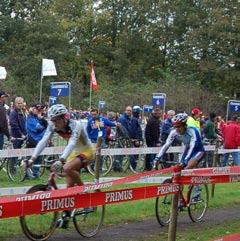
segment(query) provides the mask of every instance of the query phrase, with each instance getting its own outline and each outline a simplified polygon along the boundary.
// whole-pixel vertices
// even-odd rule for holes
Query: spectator
[[[106,140],[107,144],[115,139],[116,133],[116,129],[112,127],[108,126],[106,126]],[[109,120],[113,122],[117,121],[116,120],[116,113],[114,112],[108,112],[107,116],[108,120]]]
[[[143,109],[139,106],[134,106],[132,109],[132,115],[131,124],[130,137],[133,141],[133,142],[134,147],[140,147],[141,143],[142,143],[143,139],[142,129],[140,123],[140,114],[142,110]],[[136,169],[137,163],[138,155],[131,155],[130,158],[130,162],[133,169]]]
[[[4,134],[10,141],[10,136],[8,127],[8,123],[7,119],[6,110],[4,106],[7,98],[8,97],[10,96],[3,91],[0,91],[0,150],[4,149],[3,148],[4,140]]]
[[[26,130],[25,121],[26,123],[26,118],[25,114],[23,110],[24,100],[22,97],[16,97],[15,100],[15,105],[13,109],[10,113],[9,117],[10,129],[10,133],[13,138],[13,148],[16,149],[21,148],[27,133]],[[16,138],[21,138],[19,139],[14,139]]]
[[[215,141],[217,137],[216,126],[216,114],[212,112],[212,113],[209,114],[209,118],[206,122],[203,129],[204,137],[212,142],[214,139]]]
[[[44,112],[45,106],[39,103],[35,104],[33,104],[30,109],[29,114],[27,118],[26,123],[27,137],[28,135],[27,142],[27,148],[32,148],[36,147],[38,143],[42,138],[44,134],[48,124],[46,119],[44,117]],[[32,168],[33,176],[29,176],[29,178],[37,178],[39,175],[39,170],[40,170],[39,166],[34,165]],[[38,165],[41,164],[42,160],[42,156],[39,156],[34,163]]]
[[[224,148],[227,149],[236,149],[240,148],[240,127],[238,123],[237,122],[238,117],[237,116],[233,116],[232,118],[232,122],[223,126],[222,130],[224,139]],[[240,152],[232,152],[230,153],[226,153],[223,155],[222,166],[227,166],[229,155],[230,155],[233,157],[235,165],[240,166]]]
[[[127,106],[125,110],[125,114],[124,112],[120,117],[118,121],[120,122],[122,127],[126,130],[129,136],[130,136],[131,130],[131,126],[132,112],[132,108],[131,106]]]
[[[102,137],[104,140],[105,143],[106,141],[106,126],[113,127],[117,126],[116,125],[115,123],[111,121],[104,117],[100,116],[97,109],[92,109],[91,111],[91,115],[88,121],[87,128],[87,132],[90,139],[93,143],[96,143],[98,137]]]
[[[130,139],[131,127],[132,112],[132,108],[129,104],[127,107],[126,105],[125,112],[119,117],[120,118],[116,117],[121,125],[121,129],[120,127],[117,132],[116,131],[117,136],[121,136],[121,138],[126,139]],[[114,157],[113,170],[117,172],[122,172],[122,166],[123,156],[116,156]],[[117,148],[121,148],[122,146],[118,145]]]
[[[188,127],[196,127],[199,131],[200,133],[200,117],[202,113],[200,109],[198,108],[193,108],[191,112],[191,116],[188,117],[187,124]]]
[[[160,123],[161,111],[159,108],[155,108],[150,116],[145,129],[145,136],[147,147],[155,147],[160,146]],[[146,165],[145,169],[147,170],[151,170],[152,168],[152,162],[155,157],[155,155],[151,154],[147,154],[146,157]]]
[[[167,113],[166,119],[163,122],[161,128],[161,145],[164,145],[168,137],[173,126],[172,123],[172,119],[174,115],[175,117],[175,111],[173,110],[169,110]],[[165,162],[174,161],[174,154],[172,153],[166,153],[163,155],[163,159]],[[174,146],[176,146],[177,142],[176,144],[177,141],[173,141],[175,142],[171,145]]]

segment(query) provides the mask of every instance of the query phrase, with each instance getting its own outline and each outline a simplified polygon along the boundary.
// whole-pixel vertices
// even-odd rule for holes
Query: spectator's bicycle
[[[24,156],[20,156],[18,157],[4,158],[0,158],[0,170],[2,169],[7,172],[7,174],[10,180],[14,182],[23,182],[26,176],[25,161],[29,158]],[[15,140],[22,140],[24,141],[23,145],[23,149],[26,145],[26,139],[24,138],[11,138],[11,140],[4,143],[4,150],[13,149],[12,141]],[[6,167],[3,166],[5,165]]]
[[[117,167],[118,165],[120,170],[121,169],[122,172],[126,172],[129,170],[135,173],[143,172],[145,168],[145,155],[143,154],[139,154],[135,155],[128,155],[114,156],[114,161]],[[112,143],[112,147],[115,148],[133,148],[137,146],[136,143],[138,143],[138,147],[142,146],[141,145],[140,141],[131,139],[125,129],[121,126],[117,129],[116,134],[116,138]],[[131,160],[135,159],[134,160],[134,161]],[[134,158],[132,157],[135,156]]]
[[[190,218],[193,222],[199,222],[203,219],[208,207],[209,195],[208,186],[204,184],[202,185],[197,184],[195,185],[190,185],[184,189],[180,190],[179,195],[179,199],[178,210],[183,212],[186,207]],[[155,212],[157,220],[161,226],[165,226],[169,224],[170,220],[171,204],[174,195],[170,194],[165,196],[160,196],[156,198],[155,207]],[[164,180],[163,184],[167,184],[172,183],[172,178]],[[164,164],[160,162],[159,166],[164,167]],[[171,162],[172,166],[177,163]]]
[[[101,156],[100,164],[100,168],[99,173],[100,177],[105,176],[111,171],[113,164],[113,157],[109,155],[105,155],[107,156]],[[90,174],[95,175],[95,162],[92,163],[87,166],[87,168]]]
[[[24,216],[20,217],[20,221],[21,227],[24,233],[29,239],[34,241],[39,240],[43,241],[48,239],[53,233],[57,227],[59,222],[60,212],[53,212],[51,213],[45,213],[36,215],[32,215]],[[76,229],[79,234],[84,237],[91,237],[97,234],[101,227],[103,223],[105,211],[105,206],[100,206],[96,207],[82,208],[72,210],[70,218],[71,218]],[[29,189],[27,193],[35,193],[40,194],[41,192],[54,190],[58,189],[57,185],[54,179],[56,175],[55,173],[51,173],[49,177],[47,185],[41,184],[35,185]]]

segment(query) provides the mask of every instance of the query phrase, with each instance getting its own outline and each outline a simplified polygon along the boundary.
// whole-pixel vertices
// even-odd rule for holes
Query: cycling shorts
[[[73,160],[77,157],[80,157],[81,159],[88,160],[93,160],[95,157],[95,149],[96,148],[87,146],[82,146],[80,147],[75,147],[73,151],[70,154],[67,159],[67,162],[71,162]]]

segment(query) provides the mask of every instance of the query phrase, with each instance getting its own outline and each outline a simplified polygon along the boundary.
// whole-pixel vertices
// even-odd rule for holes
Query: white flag
[[[57,76],[56,68],[55,67],[54,60],[52,59],[42,59],[42,77],[45,76]]]
[[[5,78],[6,80],[7,72],[6,70],[5,67],[0,66],[0,79],[4,80]]]

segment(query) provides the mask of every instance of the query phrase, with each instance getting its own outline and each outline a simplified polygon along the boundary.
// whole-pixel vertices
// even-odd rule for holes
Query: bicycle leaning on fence
[[[8,157],[0,158],[0,170],[5,170],[10,180],[14,182],[21,182],[25,180],[26,174],[25,161],[29,158],[25,156],[20,156],[16,157]],[[4,149],[2,150],[9,150],[13,149],[12,141],[15,140],[20,140],[24,141],[23,145],[23,149],[26,145],[26,138],[11,138],[11,140],[4,143]]]
[[[21,227],[23,232],[29,239],[34,241],[39,240],[43,241],[48,239],[53,233],[61,220],[59,212],[53,212],[51,213],[45,213],[36,215],[32,215],[24,216],[20,217],[20,221]],[[84,237],[91,237],[97,234],[103,223],[105,211],[105,205],[101,206],[84,208],[78,208],[71,210],[70,219],[72,219],[75,228],[80,235]],[[32,187],[28,190],[27,194],[34,193],[38,193],[59,189],[55,180],[56,176],[61,178],[63,176],[55,172],[51,172],[48,180],[47,184],[39,184]],[[62,211],[62,216],[64,213]]]

